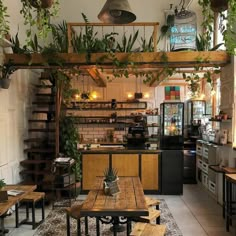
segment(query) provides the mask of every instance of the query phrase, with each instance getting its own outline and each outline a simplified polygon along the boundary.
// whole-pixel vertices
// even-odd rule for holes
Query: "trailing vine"
[[[7,18],[9,18],[9,15],[7,13],[7,7],[3,5],[3,0],[0,0],[0,23],[1,21],[0,28],[0,39],[6,38],[5,37],[8,33],[10,29],[9,24],[9,22]]]

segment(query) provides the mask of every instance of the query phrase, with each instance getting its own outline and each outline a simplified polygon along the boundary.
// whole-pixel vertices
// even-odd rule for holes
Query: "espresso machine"
[[[147,140],[147,130],[145,126],[141,123],[135,123],[135,124],[129,127],[127,137],[127,148],[130,149],[144,149],[146,148],[145,143]]]

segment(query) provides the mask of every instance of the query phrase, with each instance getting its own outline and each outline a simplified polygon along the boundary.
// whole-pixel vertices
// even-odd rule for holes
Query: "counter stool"
[[[19,212],[18,210],[20,206],[18,202],[16,205],[15,215],[16,217],[16,228],[20,227],[19,226],[19,225],[24,224],[32,225],[32,229],[34,229],[44,221],[45,217],[44,203],[45,193],[43,192],[31,192],[27,194],[20,200],[20,203],[25,203],[26,207],[26,218],[20,222],[19,221]],[[36,222],[35,215],[35,204],[39,202],[40,202],[42,211],[42,220],[38,222]],[[29,210],[30,206],[32,209],[32,221],[29,221]]]
[[[158,199],[153,198],[145,196],[145,200],[148,207],[154,207],[155,206],[158,211],[159,209],[160,200]]]
[[[84,204],[79,204],[81,205],[75,205],[68,208],[66,208],[66,214],[67,230],[67,236],[70,236],[70,217],[77,220],[77,235],[80,236],[81,234],[81,220],[80,222],[81,217],[80,212],[83,205]],[[85,235],[88,235],[88,217],[85,217]]]
[[[136,223],[130,235],[131,236],[163,236],[165,235],[166,227],[165,225],[159,225],[144,223]]]

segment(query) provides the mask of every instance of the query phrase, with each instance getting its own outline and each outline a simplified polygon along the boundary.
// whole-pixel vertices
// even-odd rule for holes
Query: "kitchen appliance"
[[[178,102],[166,102],[161,104],[160,105],[160,114],[161,118],[160,127],[160,149],[173,149],[171,150],[178,149],[183,149],[184,135],[184,103]]]
[[[130,149],[145,149],[145,143],[147,140],[147,131],[144,125],[140,123],[136,123],[135,125],[129,127],[127,137],[127,148]]]
[[[184,144],[184,149],[183,153],[184,157],[183,172],[183,183],[186,184],[195,184],[197,183],[196,178],[196,153],[195,142],[191,141],[185,141]]]
[[[161,155],[162,185],[162,194],[183,194],[183,150],[184,134],[183,136],[184,128],[183,124],[184,122],[184,103],[178,102],[165,102],[160,105],[160,115],[161,119],[160,124],[160,149],[162,150]]]
[[[188,137],[195,136],[199,136],[201,135],[199,127],[201,126],[201,121],[203,118],[206,112],[206,101],[202,100],[188,100],[186,104],[187,110],[186,122],[187,126],[187,133]]]

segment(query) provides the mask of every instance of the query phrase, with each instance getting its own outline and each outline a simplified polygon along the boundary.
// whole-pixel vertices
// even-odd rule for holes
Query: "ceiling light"
[[[129,6],[128,0],[107,0],[104,6],[100,12],[98,16],[99,20],[100,20],[105,23],[120,24],[127,24],[132,22],[136,20],[136,16],[131,11],[130,4]]]

